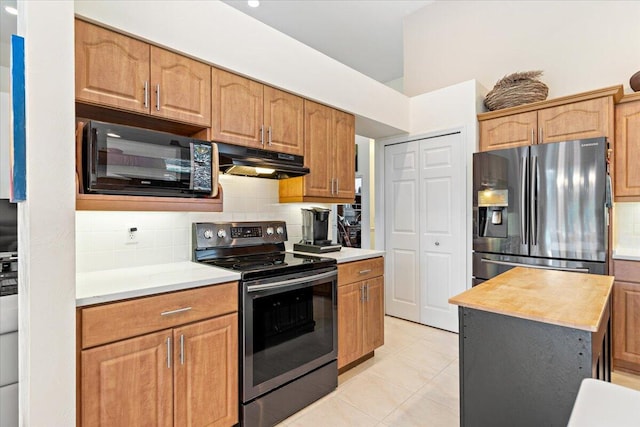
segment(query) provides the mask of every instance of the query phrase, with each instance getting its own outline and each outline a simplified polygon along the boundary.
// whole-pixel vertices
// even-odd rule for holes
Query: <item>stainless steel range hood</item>
[[[304,166],[304,161],[303,156],[293,155],[285,153],[281,153],[258,149],[221,143],[217,143],[219,156],[219,168],[222,173],[234,175],[238,175],[262,178],[277,179],[283,179],[296,177],[305,175],[309,173],[310,169]]]

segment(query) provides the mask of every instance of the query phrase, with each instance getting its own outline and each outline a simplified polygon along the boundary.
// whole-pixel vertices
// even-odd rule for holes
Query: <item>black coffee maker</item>
[[[325,208],[315,207],[310,209],[302,208],[302,239],[300,243],[294,245],[294,250],[317,253],[324,252],[338,251],[342,248],[328,239],[328,234],[329,218],[331,210]]]

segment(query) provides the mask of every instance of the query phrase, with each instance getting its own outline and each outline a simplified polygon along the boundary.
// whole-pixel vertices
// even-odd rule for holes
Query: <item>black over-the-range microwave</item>
[[[179,135],[122,125],[95,121],[80,123],[82,136],[82,166],[78,171],[82,175],[83,191],[87,193],[176,197],[213,197],[217,195],[218,183],[218,156],[216,144]]]

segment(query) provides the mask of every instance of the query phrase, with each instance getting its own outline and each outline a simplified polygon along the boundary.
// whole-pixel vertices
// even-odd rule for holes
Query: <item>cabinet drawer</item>
[[[339,286],[358,281],[365,280],[374,277],[383,275],[384,271],[384,261],[383,257],[378,257],[376,258],[342,264],[338,265],[338,284]]]
[[[82,309],[81,315],[82,345],[83,349],[163,329],[169,328],[207,318],[238,311],[238,292],[237,281],[224,284],[204,287],[98,306]]]
[[[640,283],[640,261],[614,260],[614,265],[613,272],[616,281],[624,281]]]

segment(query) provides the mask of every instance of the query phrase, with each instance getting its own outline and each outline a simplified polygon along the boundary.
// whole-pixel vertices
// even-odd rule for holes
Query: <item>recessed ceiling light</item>
[[[10,14],[18,16],[18,10],[16,8],[9,6],[5,6],[5,11]]]
[[[260,4],[259,0],[248,0],[248,6],[253,8],[257,8]]]

